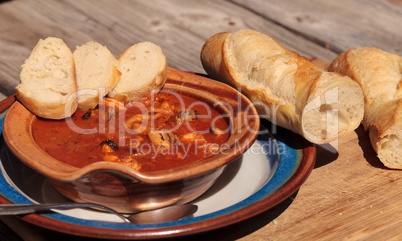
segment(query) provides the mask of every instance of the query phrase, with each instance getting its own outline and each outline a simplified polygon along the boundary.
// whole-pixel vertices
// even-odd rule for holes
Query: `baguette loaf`
[[[44,40],[40,40],[32,51],[29,57],[22,66],[20,77],[21,82],[16,88],[17,98],[24,106],[34,114],[41,117],[51,119],[62,119],[71,116],[77,108],[77,102],[76,93],[77,89],[75,77],[73,54],[64,41],[58,38],[49,37]]]
[[[96,42],[91,41],[81,46],[77,47],[73,54],[75,62],[78,91],[78,108],[84,111],[95,108],[99,103],[100,99],[107,95],[115,86],[119,80],[121,75],[118,62],[109,50],[104,46]]]
[[[276,124],[300,134],[311,142],[319,144],[329,142],[353,130],[358,127],[363,117],[364,103],[362,91],[359,85],[348,77],[333,73],[322,71],[308,60],[294,52],[287,50],[269,36],[252,30],[239,30],[235,32],[218,33],[206,41],[201,52],[201,60],[204,68],[211,77],[225,82],[239,89],[255,104],[261,115]]]
[[[369,132],[370,140],[372,145],[383,164],[389,168],[402,169],[402,57],[397,55],[385,52],[375,48],[361,47],[363,48],[354,48],[340,54],[331,64],[329,69],[338,73],[349,76],[361,85],[365,98],[365,112],[363,124]]]
[[[167,80],[167,63],[166,58],[159,46],[150,42],[142,42],[132,46],[125,51],[118,59],[122,73],[122,75],[119,81],[115,87],[108,95],[120,101],[128,102],[133,100],[137,100],[143,97],[148,96],[154,91],[159,91]]]

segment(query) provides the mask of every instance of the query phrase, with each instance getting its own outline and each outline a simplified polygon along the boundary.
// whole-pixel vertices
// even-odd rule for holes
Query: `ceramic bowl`
[[[36,117],[17,101],[10,108],[5,118],[3,128],[4,139],[11,151],[29,167],[44,175],[57,190],[66,197],[77,202],[90,202],[105,205],[118,211],[128,213],[159,208],[170,205],[189,202],[200,196],[214,183],[224,170],[227,165],[247,150],[255,140],[259,130],[260,122],[258,114],[253,104],[236,90],[225,84],[192,73],[184,72],[169,68],[167,81],[164,88],[186,94],[214,105],[224,114],[228,116],[233,127],[224,152],[218,153],[186,165],[166,170],[142,173],[127,166],[108,162],[98,162],[79,168],[68,165],[52,157],[40,148],[33,139],[31,130],[33,121]]]

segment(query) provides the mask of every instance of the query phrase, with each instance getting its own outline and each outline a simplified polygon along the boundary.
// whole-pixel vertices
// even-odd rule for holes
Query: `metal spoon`
[[[178,220],[191,215],[196,212],[198,208],[196,205],[190,204],[170,206],[159,209],[141,212],[136,214],[133,214],[127,217],[126,217],[112,209],[101,205],[89,203],[49,203],[47,204],[0,204],[0,215],[13,215],[26,214],[33,213],[41,211],[46,211],[52,209],[60,209],[83,208],[93,208],[100,209],[113,214],[117,216],[121,219],[126,223],[134,223],[138,224],[153,223],[173,221]]]

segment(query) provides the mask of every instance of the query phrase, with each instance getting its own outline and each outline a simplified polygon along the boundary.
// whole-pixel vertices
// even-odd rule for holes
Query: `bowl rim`
[[[11,106],[6,115],[3,124],[3,134],[5,142],[12,152],[22,161],[36,171],[52,179],[65,182],[72,182],[81,178],[90,173],[102,171],[111,173],[116,172],[141,181],[147,183],[154,184],[170,182],[189,178],[210,172],[220,167],[224,166],[242,154],[253,144],[257,137],[260,126],[260,121],[258,113],[252,102],[245,96],[230,86],[203,76],[197,75],[191,72],[186,72],[178,70],[172,68],[168,68],[168,79],[164,87],[168,89],[175,88],[181,91],[193,91],[201,95],[200,93],[209,93],[210,97],[226,103],[237,104],[237,108],[232,108],[229,114],[235,126],[239,126],[240,132],[231,135],[228,141],[230,148],[224,153],[215,154],[189,164],[170,169],[150,172],[140,172],[122,164],[107,162],[96,162],[80,168],[72,166],[57,160],[40,148],[36,143],[33,138],[31,130],[32,122],[36,117],[18,101]],[[247,116],[253,118],[243,118],[240,116],[247,111]],[[243,127],[246,122],[249,131],[245,131]],[[220,91],[224,91],[228,94],[223,96]]]

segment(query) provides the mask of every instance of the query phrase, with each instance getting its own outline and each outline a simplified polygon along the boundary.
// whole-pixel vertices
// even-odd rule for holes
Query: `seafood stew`
[[[230,124],[226,115],[220,111],[218,107],[186,95],[180,94],[174,91],[163,90],[157,94],[126,104],[107,97],[97,108],[87,112],[78,111],[70,118],[63,120],[51,120],[36,118],[32,125],[32,134],[37,144],[45,151],[53,157],[63,162],[76,167],[82,167],[95,162],[103,161],[120,163],[131,167],[141,172],[164,170],[187,164],[214,154],[221,150],[230,135]]]

